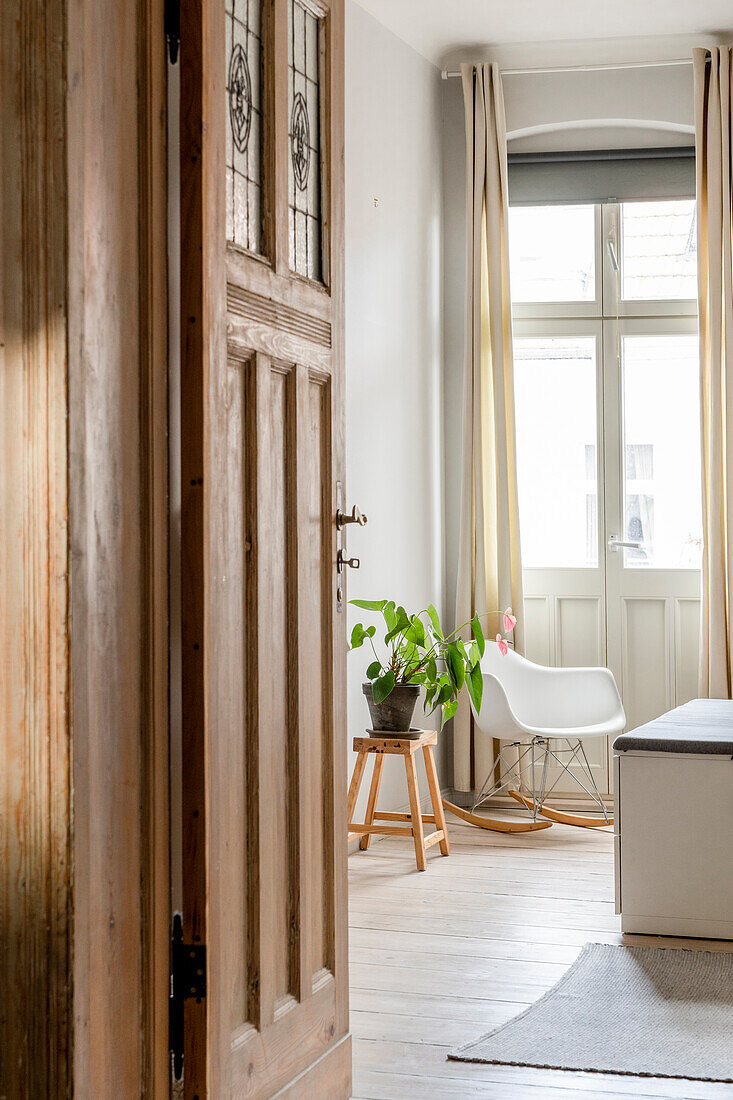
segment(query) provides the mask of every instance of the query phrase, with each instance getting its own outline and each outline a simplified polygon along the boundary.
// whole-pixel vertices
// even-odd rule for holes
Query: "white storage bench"
[[[614,742],[616,912],[621,914],[622,932],[709,938],[733,939],[733,701],[700,699],[692,701],[631,732],[620,735]]]

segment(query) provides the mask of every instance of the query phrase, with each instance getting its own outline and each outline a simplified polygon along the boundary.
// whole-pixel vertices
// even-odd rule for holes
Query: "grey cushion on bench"
[[[733,700],[695,699],[632,731],[619,735],[614,742],[613,749],[622,752],[637,751],[724,755],[733,757]]]

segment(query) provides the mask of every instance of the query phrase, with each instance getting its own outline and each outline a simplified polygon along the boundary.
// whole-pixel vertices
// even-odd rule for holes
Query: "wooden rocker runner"
[[[477,827],[502,832],[527,832],[549,827],[553,822],[589,828],[614,824],[599,790],[584,748],[586,738],[615,736],[624,729],[626,718],[613,674],[606,668],[551,668],[534,664],[511,650],[503,656],[495,643],[488,643],[481,663],[483,690],[480,715],[474,712],[476,736],[502,742],[501,749],[471,808],[467,810],[444,800],[444,806],[460,818]],[[563,778],[581,789],[598,808],[598,815],[568,813],[552,808],[546,801]],[[531,820],[520,822],[496,820],[476,813],[480,806],[504,792],[531,814]],[[550,765],[559,772],[551,786],[547,786]]]
[[[443,856],[450,855],[450,846],[432,748],[437,742],[437,731],[421,731],[417,737],[395,735],[354,737],[353,748],[357,755],[348,795],[348,839],[360,837],[359,849],[368,850],[372,834],[410,836],[413,840],[418,871],[426,870],[426,850],[437,843]],[[404,760],[411,813],[383,812],[376,810],[385,755],[402,755]],[[374,766],[364,822],[355,824],[352,820],[369,753],[374,755]],[[415,759],[417,751],[422,750],[433,810],[432,814],[422,815]],[[432,832],[425,834],[424,824],[437,826]],[[410,823],[400,825],[394,822]]]
[[[444,798],[443,806],[453,814],[468,823],[477,827],[493,831],[512,833],[536,831],[549,828],[553,822],[536,820],[522,821],[513,821],[490,818],[460,807]]]
[[[548,824],[554,822],[588,828],[602,827],[609,825],[613,825],[614,821],[613,817],[593,817],[560,811],[547,806],[540,802],[536,808],[536,813],[549,819]],[[530,811],[534,810],[534,802],[515,790],[509,790],[508,794]]]

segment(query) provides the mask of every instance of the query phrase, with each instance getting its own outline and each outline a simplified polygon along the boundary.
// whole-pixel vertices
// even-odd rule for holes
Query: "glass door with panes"
[[[589,205],[512,207],[510,211],[510,254],[514,316],[515,389],[520,516],[525,592],[526,652],[530,659],[549,665],[609,665],[619,685],[631,728],[696,695],[701,544],[699,402],[696,313],[695,209],[693,200]],[[592,738],[585,746],[600,789],[610,791],[610,745]]]

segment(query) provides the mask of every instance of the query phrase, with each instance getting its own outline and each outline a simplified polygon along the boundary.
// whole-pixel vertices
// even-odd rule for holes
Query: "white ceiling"
[[[690,35],[717,35],[729,33],[733,28],[733,5],[729,0],[577,0],[358,0],[361,6],[399,37],[436,65],[441,65],[458,50],[469,52],[516,43],[571,42],[582,40]]]

